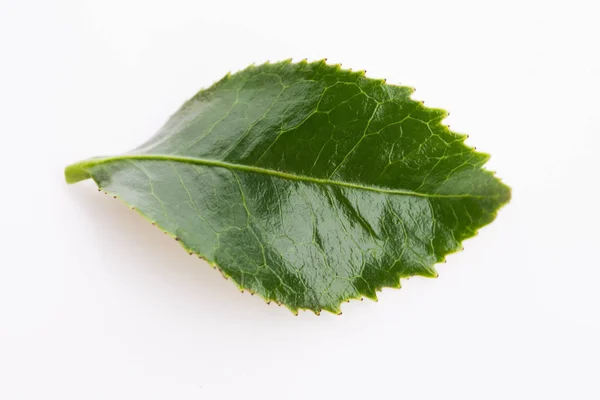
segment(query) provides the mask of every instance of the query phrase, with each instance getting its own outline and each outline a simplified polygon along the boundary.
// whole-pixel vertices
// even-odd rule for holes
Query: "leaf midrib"
[[[297,175],[288,173],[259,167],[240,164],[235,164],[217,160],[209,159],[169,155],[130,154],[98,159],[86,160],[69,166],[65,172],[69,170],[85,170],[96,165],[105,164],[113,162],[136,160],[177,162],[190,164],[216,167],[268,175],[291,180],[331,186],[337,186],[368,191],[377,193],[432,198],[491,198],[499,196],[488,196],[469,194],[446,194],[426,193],[400,189],[390,189],[386,188],[365,186],[355,183]]]

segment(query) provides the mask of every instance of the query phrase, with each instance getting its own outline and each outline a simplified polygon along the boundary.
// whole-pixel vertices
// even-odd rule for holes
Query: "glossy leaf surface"
[[[241,287],[289,307],[294,313],[299,309],[339,313],[341,301],[365,296],[373,299],[382,287],[400,287],[400,278],[417,275],[435,278],[434,264],[461,247],[461,242],[494,219],[499,208],[510,200],[510,189],[482,167],[490,157],[463,144],[465,136],[454,133],[441,123],[446,113],[410,99],[413,88],[388,85],[382,80],[367,79],[362,72],[352,72],[321,62],[285,62],[253,66],[223,79],[186,102],[148,142],[123,155],[95,158],[68,166],[65,172],[69,184],[91,177],[103,191],[118,197],[173,236],[189,251],[198,254],[235,281]]]

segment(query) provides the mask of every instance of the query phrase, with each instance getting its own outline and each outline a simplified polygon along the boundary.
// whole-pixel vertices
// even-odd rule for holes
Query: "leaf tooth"
[[[232,72],[230,71],[229,71],[219,80],[212,86],[214,86],[219,85],[225,83],[230,80],[232,76]],[[187,104],[191,101],[195,99],[199,96],[205,91],[203,90],[201,90],[197,93],[184,104],[184,106]]]
[[[229,280],[229,278],[221,269],[217,267],[217,269],[221,274],[225,280]]]
[[[329,312],[336,315],[340,315],[341,314],[341,310],[338,303],[338,305],[336,306],[326,306],[322,308],[323,309],[318,311],[321,311],[323,310]],[[341,302],[340,303],[341,305]]]

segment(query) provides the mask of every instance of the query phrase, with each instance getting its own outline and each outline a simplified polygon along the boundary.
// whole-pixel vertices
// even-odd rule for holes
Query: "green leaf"
[[[437,277],[433,264],[443,261],[447,254],[461,249],[461,241],[476,234],[477,229],[493,221],[499,208],[510,200],[510,189],[482,167],[490,157],[463,144],[466,136],[454,133],[441,123],[447,114],[443,110],[427,108],[420,102],[411,100],[412,88],[392,85],[321,61],[293,63],[288,61],[252,67],[226,77],[187,101],[150,140],[132,151],[116,156],[94,158],[68,166],[64,173],[69,184],[91,177],[103,191],[119,198],[181,242],[185,249],[202,257],[243,288],[286,306],[296,314],[298,309],[339,313],[341,302],[365,296],[374,299],[382,287],[400,288],[400,278],[414,276]]]

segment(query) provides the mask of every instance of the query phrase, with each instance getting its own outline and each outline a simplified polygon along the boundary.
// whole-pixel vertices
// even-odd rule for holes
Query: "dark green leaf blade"
[[[193,97],[145,144],[124,155],[92,159],[68,166],[65,172],[69,184],[91,177],[105,192],[115,195],[182,242],[183,246],[218,267],[241,287],[285,305],[294,312],[301,309],[339,313],[341,301],[364,296],[374,298],[381,287],[400,287],[400,278],[416,275],[436,277],[434,264],[461,247],[461,243],[495,218],[497,210],[510,200],[510,189],[482,167],[490,156],[475,151],[464,144],[466,136],[454,133],[440,123],[447,113],[410,99],[413,89],[366,78],[363,72],[352,72],[321,62],[284,62],[254,66],[227,77]]]

